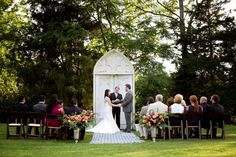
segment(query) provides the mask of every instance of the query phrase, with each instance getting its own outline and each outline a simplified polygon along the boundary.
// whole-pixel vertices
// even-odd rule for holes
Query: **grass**
[[[236,156],[236,126],[226,126],[226,140],[219,139],[213,140],[209,140],[204,139],[200,140],[196,139],[184,140],[185,141],[177,140],[160,140],[154,143],[150,141],[146,141],[140,144],[111,144],[95,145],[89,144],[93,134],[86,134],[85,140],[81,141],[76,145],[72,140],[49,140],[27,139],[13,139],[7,140],[5,137],[6,128],[5,130],[5,124],[0,124],[0,157],[55,157],[76,157],[74,156],[83,157],[88,157],[92,156],[101,157],[134,157],[150,157],[154,156],[165,157],[177,156],[186,157],[223,157],[221,156],[227,157]]]

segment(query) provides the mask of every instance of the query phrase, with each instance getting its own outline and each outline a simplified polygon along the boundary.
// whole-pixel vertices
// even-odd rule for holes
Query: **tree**
[[[75,95],[84,101],[84,104],[89,105],[91,103],[92,85],[92,74],[93,66],[98,58],[102,55],[96,51],[90,50],[85,46],[99,31],[99,22],[92,17],[96,10],[96,9],[92,1],[87,1],[67,0],[63,1],[43,0],[28,0],[27,3],[30,7],[29,11],[30,17],[29,21],[32,21],[32,25],[24,34],[20,49],[16,52],[20,57],[22,61],[21,63],[17,62],[18,68],[17,72],[24,84],[24,92],[31,97],[43,93],[47,95],[54,93],[58,94],[66,101],[69,96]]]
[[[137,71],[141,70],[143,65],[158,56],[170,56],[171,52],[170,48],[167,43],[158,44],[161,39],[160,31],[163,31],[162,36],[167,36],[163,33],[167,33],[164,21],[159,22],[154,18],[144,15],[142,10],[132,12],[136,7],[126,1],[93,1],[89,0],[85,1],[67,0],[58,1],[48,0],[28,0],[26,5],[30,6],[29,11],[29,17],[28,21],[32,22],[29,28],[25,31],[21,42],[19,42],[20,48],[15,51],[14,55],[19,56],[21,62],[14,60],[17,67],[17,74],[24,85],[24,93],[30,97],[43,93],[47,95],[53,93],[57,93],[64,99],[71,95],[76,95],[82,98],[86,105],[91,104],[92,96],[92,72],[94,64],[103,53],[112,48],[118,48],[124,51],[127,56],[134,62]],[[153,23],[153,27],[148,26]],[[138,4],[136,0],[134,3]]]
[[[146,61],[142,68],[138,73],[136,77],[136,110],[140,111],[141,107],[144,105],[146,105],[146,101],[148,97],[153,97],[154,99],[157,94],[162,94],[164,97],[164,101],[166,101],[168,97],[172,96],[174,88],[174,84],[173,80],[170,75],[167,74],[163,69],[162,65],[151,59],[150,59],[148,65]]]
[[[22,31],[27,25],[23,18],[25,18],[24,9],[23,5],[20,3],[13,3],[13,1],[3,0],[1,1],[0,2],[0,103],[2,107],[8,108],[9,103],[6,102],[10,100],[17,94],[18,94],[21,88],[21,85],[17,83],[18,78],[16,70],[13,65],[11,61],[12,57],[11,56],[11,52],[15,50],[17,48],[17,44],[20,39]],[[14,59],[17,59],[16,55]]]
[[[223,99],[223,103],[226,107],[228,111],[232,106],[236,106],[230,99],[232,99],[232,94],[225,92],[232,88],[227,85],[233,84],[234,80],[230,79],[233,75],[232,71],[234,71],[235,59],[235,39],[235,22],[233,18],[227,16],[224,12],[222,7],[227,1],[218,1],[209,0],[205,1],[202,1],[193,5],[192,11],[187,12],[191,18],[191,21],[188,26],[185,43],[188,51],[187,56],[180,65],[180,68],[177,74],[176,83],[177,91],[184,94],[186,96],[193,94],[210,96],[211,94],[218,93]]]

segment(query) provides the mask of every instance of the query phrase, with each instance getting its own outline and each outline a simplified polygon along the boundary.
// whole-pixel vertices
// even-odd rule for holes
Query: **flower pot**
[[[145,127],[142,127],[144,139],[147,140],[148,138],[148,131],[147,127],[143,126]]]
[[[158,128],[152,127],[151,128],[151,136],[154,143],[156,141],[157,129]]]
[[[140,137],[144,137],[143,127],[141,126],[139,126],[139,129]]]
[[[74,139],[76,144],[77,144],[79,139],[80,133],[80,129],[78,128],[76,129],[74,129]]]
[[[140,125],[139,124],[135,124],[135,130],[138,131],[140,130]]]

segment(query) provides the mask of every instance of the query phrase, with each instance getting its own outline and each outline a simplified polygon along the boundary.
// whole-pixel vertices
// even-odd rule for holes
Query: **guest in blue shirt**
[[[203,109],[202,122],[201,124],[202,128],[209,129],[210,128],[209,115],[208,116],[209,104],[207,102],[207,97],[203,96],[200,98],[200,105]]]
[[[46,112],[47,103],[46,105],[45,103],[45,96],[44,95],[40,95],[39,98],[39,102],[33,106],[33,110],[37,112],[47,113]]]
[[[203,96],[200,98],[200,105],[203,109],[203,112],[207,112],[208,108],[209,108],[209,104],[207,104],[207,97]]]
[[[71,102],[67,105],[69,106],[65,108],[65,114],[70,115],[77,114],[81,114],[82,110],[79,106],[78,108],[77,101],[77,99],[75,98],[73,98],[69,101]]]
[[[70,99],[70,104],[69,102],[68,107],[65,108],[65,114],[69,115],[80,114],[81,114],[82,110],[79,106],[78,108],[78,103],[77,99],[73,97],[73,98]],[[80,140],[84,139],[85,132],[85,128],[81,128],[80,132],[80,136],[79,138]],[[66,138],[71,139],[72,139],[73,135],[73,130],[71,130],[67,129],[68,133],[68,137]]]

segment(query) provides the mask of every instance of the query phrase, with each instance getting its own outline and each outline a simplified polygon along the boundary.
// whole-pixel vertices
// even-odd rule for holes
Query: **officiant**
[[[123,96],[122,98],[122,94],[119,93],[120,89],[118,86],[116,86],[113,93],[110,94],[110,98],[112,103],[114,104],[118,104],[122,102]],[[120,129],[120,107],[112,107],[112,111],[113,117],[116,121],[116,123],[119,129]]]

